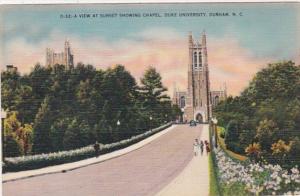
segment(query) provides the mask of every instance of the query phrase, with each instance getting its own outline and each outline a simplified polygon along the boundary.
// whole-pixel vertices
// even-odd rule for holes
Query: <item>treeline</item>
[[[15,71],[5,71],[1,73],[2,108],[8,111],[8,116],[5,121],[4,152],[5,157],[53,152],[63,150],[68,150],[85,146],[97,141],[104,144],[118,141],[144,132],[148,130],[159,126],[175,118],[179,109],[171,105],[170,99],[166,94],[167,89],[162,84],[160,74],[152,67],[146,70],[141,80],[141,85],[137,85],[135,78],[120,64],[106,70],[97,70],[91,65],[85,65],[80,63],[74,68],[68,69],[63,65],[56,65],[52,67],[46,67],[36,64],[29,74],[23,75]]]
[[[215,108],[215,113],[221,125],[225,127],[226,131],[224,135],[227,148],[235,152],[248,155],[255,160],[259,161],[264,160],[271,163],[280,164],[284,166],[290,166],[300,164],[300,68],[290,61],[285,62],[270,64],[265,68],[258,72],[252,80],[247,88],[242,92],[240,96],[234,97],[229,97]]]

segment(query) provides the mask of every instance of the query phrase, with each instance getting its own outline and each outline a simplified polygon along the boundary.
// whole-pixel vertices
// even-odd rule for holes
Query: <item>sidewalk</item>
[[[14,181],[17,180],[31,177],[43,175],[56,173],[68,171],[76,169],[101,162],[114,158],[115,158],[128,153],[132,151],[136,150],[146,145],[161,136],[167,133],[173,129],[176,125],[172,125],[172,126],[149,137],[137,143],[122,149],[109,153],[102,155],[97,158],[96,157],[83,160],[75,162],[69,163],[53,166],[51,166],[39,169],[23,171],[10,173],[6,173],[2,175],[2,182]]]
[[[199,155],[193,158],[183,171],[169,184],[159,192],[156,196],[172,196],[176,195],[195,196],[209,196],[209,174],[208,157],[206,154],[205,149],[203,155],[203,156]],[[209,134],[208,125],[203,125],[203,130],[200,140],[208,140]],[[192,151],[192,146],[191,149]]]

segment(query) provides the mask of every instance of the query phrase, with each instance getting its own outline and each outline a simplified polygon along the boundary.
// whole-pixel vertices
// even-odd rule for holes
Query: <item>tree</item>
[[[103,98],[105,98],[104,105],[102,109],[105,121],[109,125],[105,125],[106,128],[111,131],[111,136],[114,142],[132,134],[128,131],[136,131],[131,127],[134,125],[129,125],[130,121],[128,120],[132,114],[131,111],[134,106],[137,95],[136,88],[137,90],[137,85],[135,80],[133,76],[129,72],[125,70],[124,66],[120,65],[116,65],[115,67],[110,69],[106,70],[101,87],[102,91],[101,93]],[[118,119],[121,123],[118,127],[117,123]]]
[[[32,147],[33,132],[33,128],[31,124],[25,124],[20,130],[20,136],[19,136],[23,151],[26,156],[28,154],[31,153]]]
[[[99,131],[101,135],[105,138],[107,138],[107,142],[111,142],[118,141],[119,137],[119,133],[112,127],[116,127],[115,121],[116,117],[115,118],[116,114],[115,111],[113,111],[111,103],[109,101],[105,101],[105,103],[102,110],[102,116],[101,116],[99,124],[100,124],[100,129]],[[103,142],[103,138],[100,136],[102,140]],[[106,142],[105,140],[104,142]]]
[[[78,119],[74,118],[75,119],[72,119],[65,132],[63,139],[63,144],[64,150],[69,150],[86,146],[93,143],[96,137],[92,131],[91,133],[91,130],[87,123],[83,121],[81,123]]]
[[[100,110],[102,109],[103,105],[103,99],[101,89],[97,88],[96,85],[91,83],[90,79],[88,79],[84,81],[81,81],[77,87],[76,92],[76,102],[78,102],[77,108],[79,118],[86,121],[91,125],[97,124],[96,123],[100,116],[99,111]],[[102,83],[100,82],[99,81],[98,85]]]
[[[61,119],[59,119],[54,122],[51,127],[50,132],[50,139],[53,147],[53,151],[58,151],[64,149],[63,142],[64,136],[69,124],[71,123],[71,119],[67,117]]]
[[[271,148],[271,145],[278,139],[277,134],[278,130],[279,130],[275,122],[271,120],[265,119],[260,122],[258,127],[257,128],[256,132],[256,136],[255,136],[257,140],[260,144],[262,148],[262,150],[269,152],[270,152]]]
[[[253,100],[257,100],[259,105],[259,102],[270,98],[287,99],[289,100],[300,96],[299,79],[300,81],[300,68],[291,61],[287,62],[282,62],[270,64],[265,68],[258,72],[251,82],[249,86],[242,94],[247,94],[248,98]]]
[[[231,120],[228,124],[226,130],[225,139],[226,147],[231,150],[235,152],[239,152],[242,153],[243,149],[239,147],[239,138],[241,129],[239,122],[236,120]]]
[[[29,84],[27,84],[31,87],[32,93],[32,102],[33,102],[30,106],[30,110],[32,113],[30,116],[33,118],[27,121],[31,122],[34,122],[35,118],[44,99],[49,93],[49,91],[53,82],[51,79],[52,68],[50,67],[44,67],[39,64],[36,64],[31,71],[28,76]]]
[[[11,112],[7,115],[9,116],[4,120],[4,142],[3,149],[4,147],[3,154],[4,152],[4,157],[12,157],[22,155],[23,153],[22,147],[18,141],[18,138],[17,133],[21,128],[21,124],[19,120],[17,118],[17,112]]]
[[[174,120],[181,118],[182,118],[183,113],[180,108],[177,104],[173,105],[172,106],[171,119]]]
[[[18,112],[22,123],[31,123],[34,118],[35,114],[36,113],[32,112],[32,105],[34,105],[34,101],[33,96],[32,89],[30,86],[26,85],[22,85],[17,89],[16,93],[18,96],[18,97],[15,101],[15,105],[16,109]]]
[[[239,145],[237,140],[225,140],[227,146],[234,148],[237,146],[242,147],[249,142],[256,142],[260,144],[263,155],[273,161],[273,163],[284,163],[286,166],[288,161],[279,161],[283,158],[277,154],[272,155],[273,151],[271,150],[272,144],[276,146],[279,140],[286,141],[293,141],[294,138],[299,137],[300,119],[300,66],[295,66],[293,62],[289,61],[269,64],[268,66],[257,73],[251,81],[249,85],[239,96],[233,97],[229,97],[218,105],[214,110],[221,125],[224,126],[229,125],[229,122],[233,119],[237,121],[239,125]],[[236,135],[230,136],[234,138]],[[291,152],[287,154],[292,154]]]
[[[63,65],[58,64],[50,67],[46,67],[36,64],[28,75],[21,75],[17,72],[2,72],[1,90],[4,109],[9,109],[9,111],[18,111],[13,122],[17,128],[12,128],[12,139],[8,141],[16,141],[20,148],[20,154],[41,153],[71,149],[95,142],[96,139],[102,143],[109,143],[118,141],[146,131],[172,119],[173,111],[170,100],[165,94],[166,90],[161,83],[161,77],[154,68],[148,70],[144,77],[142,86],[144,90],[139,89],[134,77],[120,64],[106,70],[97,70],[91,65],[85,65],[79,62],[75,68],[68,69]],[[148,118],[153,116],[153,122]],[[122,123],[117,125],[118,120]]]
[[[5,71],[1,73],[1,105],[5,110],[14,111],[16,110],[15,103],[18,97],[17,91],[20,85],[20,74],[17,72],[11,72]]]
[[[32,149],[35,154],[42,153],[50,152],[52,151],[52,147],[50,135],[50,128],[53,121],[53,117],[50,106],[50,102],[51,98],[50,97],[46,97],[41,105],[41,107],[38,112],[36,116],[33,128],[34,132],[33,141],[33,145]]]
[[[18,112],[13,111],[8,113],[8,117],[4,121],[4,148],[12,148],[10,149],[4,149],[5,152],[10,154],[5,154],[5,156],[14,156],[21,155],[25,154],[25,155],[31,152],[32,136],[33,132],[32,127],[30,124],[26,124],[22,125],[20,121],[18,119]],[[10,153],[11,149],[14,149],[12,154]]]
[[[171,99],[164,93],[168,90],[163,85],[161,79],[162,79],[160,75],[156,70],[154,67],[149,67],[146,71],[144,75],[141,80],[140,94],[143,101],[143,105],[146,109],[150,111],[150,114],[153,118],[153,126],[158,126],[161,122],[161,115],[160,117],[163,102],[168,101]],[[171,115],[171,113],[168,114]]]

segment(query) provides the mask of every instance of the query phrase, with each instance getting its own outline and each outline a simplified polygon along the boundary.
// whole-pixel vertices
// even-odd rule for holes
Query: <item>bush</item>
[[[28,156],[16,157],[5,158],[5,164],[3,164],[3,172],[13,172],[27,170],[40,168],[59,164],[72,162],[76,161],[95,156],[93,145],[90,145],[85,147],[77,149],[67,151],[63,151],[45,154],[41,154]],[[102,143],[100,146],[100,154],[104,154],[115,150],[120,149],[140,141],[154,134],[171,126],[173,123],[168,123],[157,128],[156,128],[139,135],[133,136],[129,139],[122,140],[118,142],[103,145]]]
[[[22,154],[22,150],[20,145],[15,138],[11,135],[7,136],[6,137],[4,143],[4,156],[9,156],[13,157],[20,156]]]
[[[235,152],[239,153],[243,153],[244,149],[240,147],[240,141],[239,137],[240,133],[240,125],[238,121],[236,120],[231,120],[228,124],[226,129],[225,142],[227,148],[232,151]]]
[[[224,139],[225,138],[226,132],[224,128],[222,128],[218,131],[220,131],[220,137]]]

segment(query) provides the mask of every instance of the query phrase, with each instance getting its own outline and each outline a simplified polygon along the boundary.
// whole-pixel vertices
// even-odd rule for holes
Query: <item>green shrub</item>
[[[11,135],[7,136],[6,137],[4,143],[4,156],[9,156],[13,157],[20,156],[22,154],[22,150],[20,144],[17,142],[16,138]]]
[[[220,137],[224,139],[225,137],[226,132],[224,128],[223,128],[219,130],[220,132]]]

